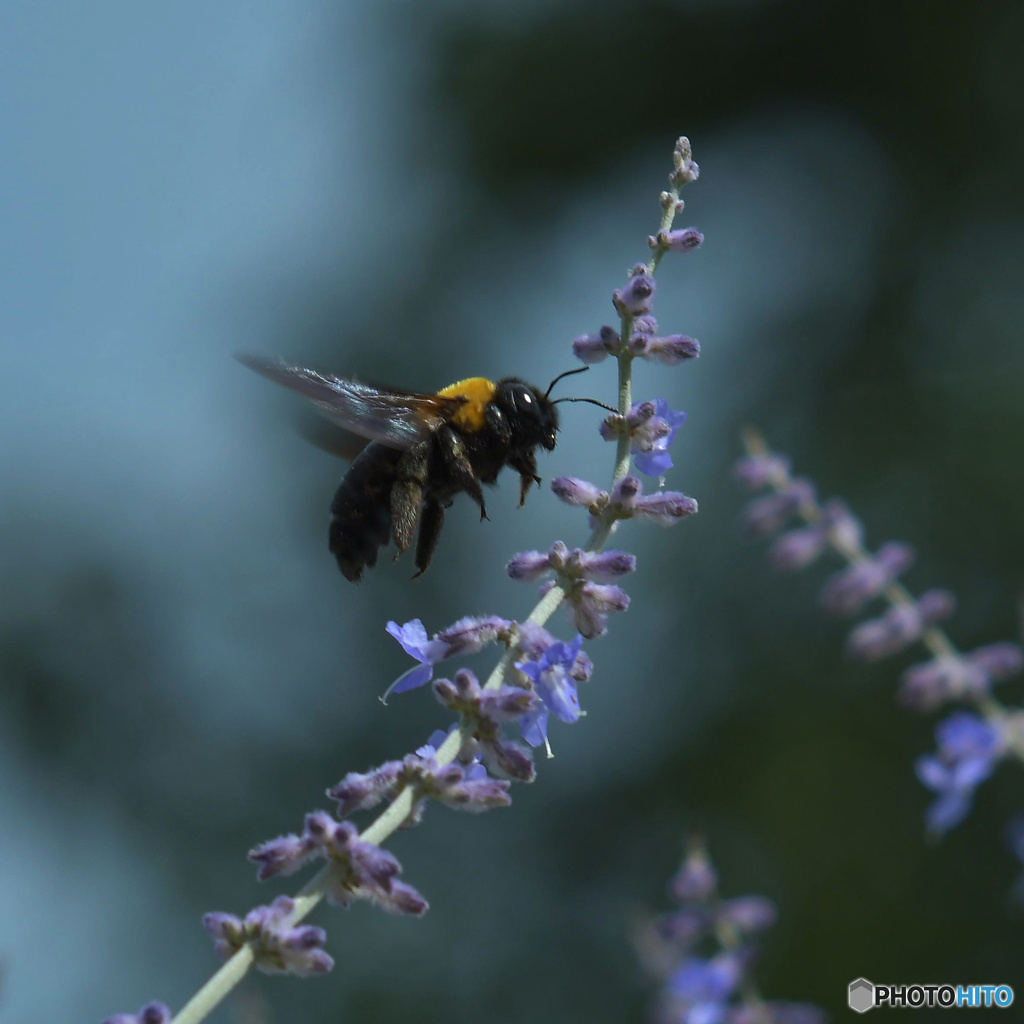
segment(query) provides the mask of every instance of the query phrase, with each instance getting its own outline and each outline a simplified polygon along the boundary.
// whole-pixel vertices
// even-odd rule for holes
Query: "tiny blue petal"
[[[520,723],[521,734],[524,740],[532,747],[542,746],[546,741],[549,712],[547,707],[543,704],[539,704],[536,709],[522,716]]]

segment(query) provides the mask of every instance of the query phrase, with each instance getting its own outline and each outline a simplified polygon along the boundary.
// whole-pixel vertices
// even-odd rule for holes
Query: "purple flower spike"
[[[825,611],[840,615],[855,615],[870,600],[880,594],[904,571],[911,565],[914,557],[913,549],[908,545],[896,542],[889,542],[881,547],[875,555],[855,563],[835,574],[826,583],[821,593],[820,602]]]
[[[539,660],[515,662],[515,667],[531,680],[543,704],[522,717],[520,724],[523,737],[532,746],[539,746],[545,742],[548,717],[551,713],[562,722],[575,723],[581,715],[576,682],[571,673],[584,638],[578,635],[571,644],[555,642],[546,649]]]
[[[165,1004],[158,1002],[151,1002],[140,1009],[137,1014],[129,1014],[119,1013],[105,1019],[101,1024],[165,1024],[171,1020],[171,1012]]]
[[[939,724],[936,730],[938,756],[923,756],[917,760],[915,767],[919,780],[938,795],[938,799],[930,806],[926,814],[926,822],[929,832],[940,836],[961,822],[969,812],[975,788],[990,775],[1001,752],[1001,742],[998,732],[991,724],[979,716],[965,712],[957,712]]]
[[[256,967],[265,973],[288,973],[303,976],[326,973],[333,967],[333,960],[322,948],[326,935],[322,928],[311,926],[291,926],[290,921],[295,909],[294,903],[288,896],[279,896],[268,906],[260,906],[249,912],[243,921],[231,914],[211,913],[204,916],[204,925],[214,941],[216,951],[222,959],[228,959],[244,945],[249,944],[253,949]]]
[[[617,355],[620,347],[621,341],[619,334],[611,326],[603,326],[599,333],[579,336],[573,342],[573,354],[584,363],[591,364],[600,362],[610,355]]]
[[[634,405],[626,424],[631,425],[631,418],[637,410],[647,406],[653,407],[651,412],[638,421],[633,429],[631,450],[634,454],[636,467],[648,476],[661,477],[674,465],[668,450],[676,432],[686,420],[686,412],[670,410],[666,400],[659,398],[649,403]]]
[[[414,619],[400,626],[395,621],[389,621],[386,628],[388,633],[397,640],[406,652],[421,664],[402,675],[386,692],[385,698],[392,693],[402,693],[426,684],[433,676],[433,665],[445,658],[448,652],[448,645],[439,639],[430,640],[420,619]]]
[[[613,295],[613,303],[617,311],[623,316],[634,316],[650,313],[653,299],[656,288],[656,280],[647,273],[645,264],[637,264],[634,268],[629,281],[625,288],[615,291]]]

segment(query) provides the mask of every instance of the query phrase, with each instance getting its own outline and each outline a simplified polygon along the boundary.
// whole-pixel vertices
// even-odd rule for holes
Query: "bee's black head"
[[[497,382],[494,400],[499,406],[511,429],[516,447],[531,448],[540,445],[549,451],[555,447],[558,427],[558,415],[554,403],[534,387],[516,378],[506,378]]]

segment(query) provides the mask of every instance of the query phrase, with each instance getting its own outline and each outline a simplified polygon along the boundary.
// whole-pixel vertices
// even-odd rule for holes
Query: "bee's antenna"
[[[583,402],[593,404],[614,414],[618,414],[618,409],[594,399],[589,398],[564,397],[553,401],[552,404],[557,404],[563,402]],[[569,372],[580,372],[578,370]],[[587,370],[587,367],[582,368]]]
[[[545,393],[544,398],[547,399],[555,384],[560,380],[567,376],[580,373],[589,370],[589,366],[583,366],[577,368],[571,369],[560,374],[553,379]]]

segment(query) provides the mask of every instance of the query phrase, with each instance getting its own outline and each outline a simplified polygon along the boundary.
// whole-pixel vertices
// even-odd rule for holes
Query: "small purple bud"
[[[105,1019],[101,1024],[165,1024],[171,1020],[171,1012],[165,1004],[158,1002],[152,1002],[140,1008],[137,1014],[118,1013]]]
[[[488,691],[482,695],[480,705],[480,714],[496,722],[509,722],[517,719],[535,708],[537,701],[536,695],[529,690],[514,686],[506,686],[494,691]]]
[[[693,499],[680,492],[660,491],[654,494],[641,497],[636,501],[633,512],[634,517],[650,520],[657,525],[672,526],[680,519],[698,512],[698,503]]]
[[[627,429],[626,421],[620,414],[612,414],[602,421],[599,427],[600,436],[607,441],[616,441]]]
[[[480,685],[474,673],[466,669],[461,669],[456,673],[454,683],[457,691],[461,699],[465,702],[477,701],[480,697],[481,691]]]
[[[288,876],[301,869],[316,853],[316,844],[303,837],[292,834],[288,834],[266,842],[250,850],[247,856],[249,860],[260,865],[258,880],[265,881],[277,875]]]
[[[699,167],[692,157],[691,145],[688,138],[684,136],[677,141],[674,154],[673,170],[669,177],[670,183],[678,188],[697,180],[699,176]]]
[[[899,604],[889,609],[882,617],[862,623],[850,633],[846,645],[848,654],[855,659],[873,661],[898,653],[919,638],[924,628],[924,621],[916,605]]]
[[[978,697],[987,694],[988,680],[984,672],[960,657],[942,657],[911,666],[902,674],[897,697],[905,706],[922,711],[932,710],[948,700],[967,695]]]
[[[713,927],[714,919],[708,908],[697,904],[691,904],[677,911],[662,916],[657,923],[658,934],[665,941],[687,947]]]
[[[648,338],[642,352],[634,353],[644,358],[668,366],[674,366],[699,356],[700,352],[700,345],[696,340],[684,335],[670,335]]]
[[[573,354],[584,363],[593,364],[601,361],[609,355],[614,355],[618,353],[621,341],[619,334],[611,326],[603,326],[598,334],[589,334],[578,337],[573,341]]]
[[[824,526],[817,523],[787,531],[777,538],[770,548],[769,555],[775,569],[784,572],[802,569],[818,558],[828,544],[828,532]]]
[[[551,570],[550,558],[549,553],[534,550],[516,554],[507,564],[506,570],[510,578],[514,580],[529,582],[535,581]]]
[[[609,582],[624,575],[634,572],[636,568],[636,557],[630,553],[615,549],[608,549],[602,552],[580,552],[578,562],[581,575],[586,578],[600,582]]]
[[[328,797],[338,803],[338,816],[344,817],[355,812],[371,808],[390,796],[399,781],[402,768],[402,761],[389,761],[366,773],[350,772],[335,786],[327,790]],[[309,818],[307,818],[307,833],[321,835],[327,826],[320,818],[315,819],[312,827],[315,832],[310,832]],[[333,821],[328,815],[322,815],[327,822]]]
[[[669,883],[669,895],[678,902],[705,902],[712,898],[717,886],[717,874],[703,847],[696,847],[690,851],[677,873],[672,878]]]
[[[743,932],[752,933],[764,930],[774,925],[777,919],[777,909],[770,899],[759,896],[746,896],[725,901],[720,908],[721,917]]]
[[[434,639],[447,645],[445,657],[449,658],[459,654],[467,655],[476,653],[498,640],[507,640],[511,629],[511,622],[496,615],[476,617],[464,617],[438,634]]]
[[[652,314],[646,314],[635,317],[632,324],[632,335],[653,335],[657,333],[658,325],[657,319]]]
[[[636,504],[637,496],[643,494],[643,484],[634,476],[625,476],[611,488],[611,503],[616,507],[616,511],[624,518],[621,513],[632,515],[633,509]]]
[[[551,488],[557,497],[567,504],[578,507],[593,508],[607,494],[595,485],[581,479],[573,477],[559,477],[552,480]]]
[[[980,670],[993,682],[998,682],[1019,674],[1024,666],[1024,653],[1018,644],[1010,642],[998,642],[977,648],[966,656],[970,664]]]
[[[946,619],[952,614],[956,607],[956,599],[954,594],[948,590],[935,588],[927,591],[918,598],[917,607],[925,623],[931,623]]]
[[[646,272],[646,267],[642,264],[637,264],[634,268],[628,284],[622,290],[616,290],[613,294],[613,303],[617,311],[624,316],[634,316],[650,313],[653,299],[656,288],[656,280]]]
[[[786,481],[781,489],[758,498],[749,503],[743,513],[741,520],[742,529],[747,537],[753,539],[765,538],[777,534],[796,513],[804,506],[813,505],[815,498],[815,489],[813,483],[805,478]]]
[[[882,593],[913,561],[914,551],[907,545],[896,542],[883,544],[876,554],[853,564],[830,577],[821,592],[820,603],[825,610],[838,615],[855,615],[868,601]]]
[[[771,484],[780,484],[788,479],[791,464],[788,457],[774,452],[767,452],[760,454],[743,456],[735,463],[733,473],[736,480],[741,484],[751,490],[759,490]]]
[[[863,525],[849,510],[841,499],[831,499],[822,506],[823,522],[828,528],[830,540],[838,549],[848,555],[860,550],[863,540]]]
[[[667,232],[660,232],[653,241],[652,248],[660,248],[670,252],[681,253],[687,252],[700,246],[704,240],[703,234],[694,227],[678,229]]]

